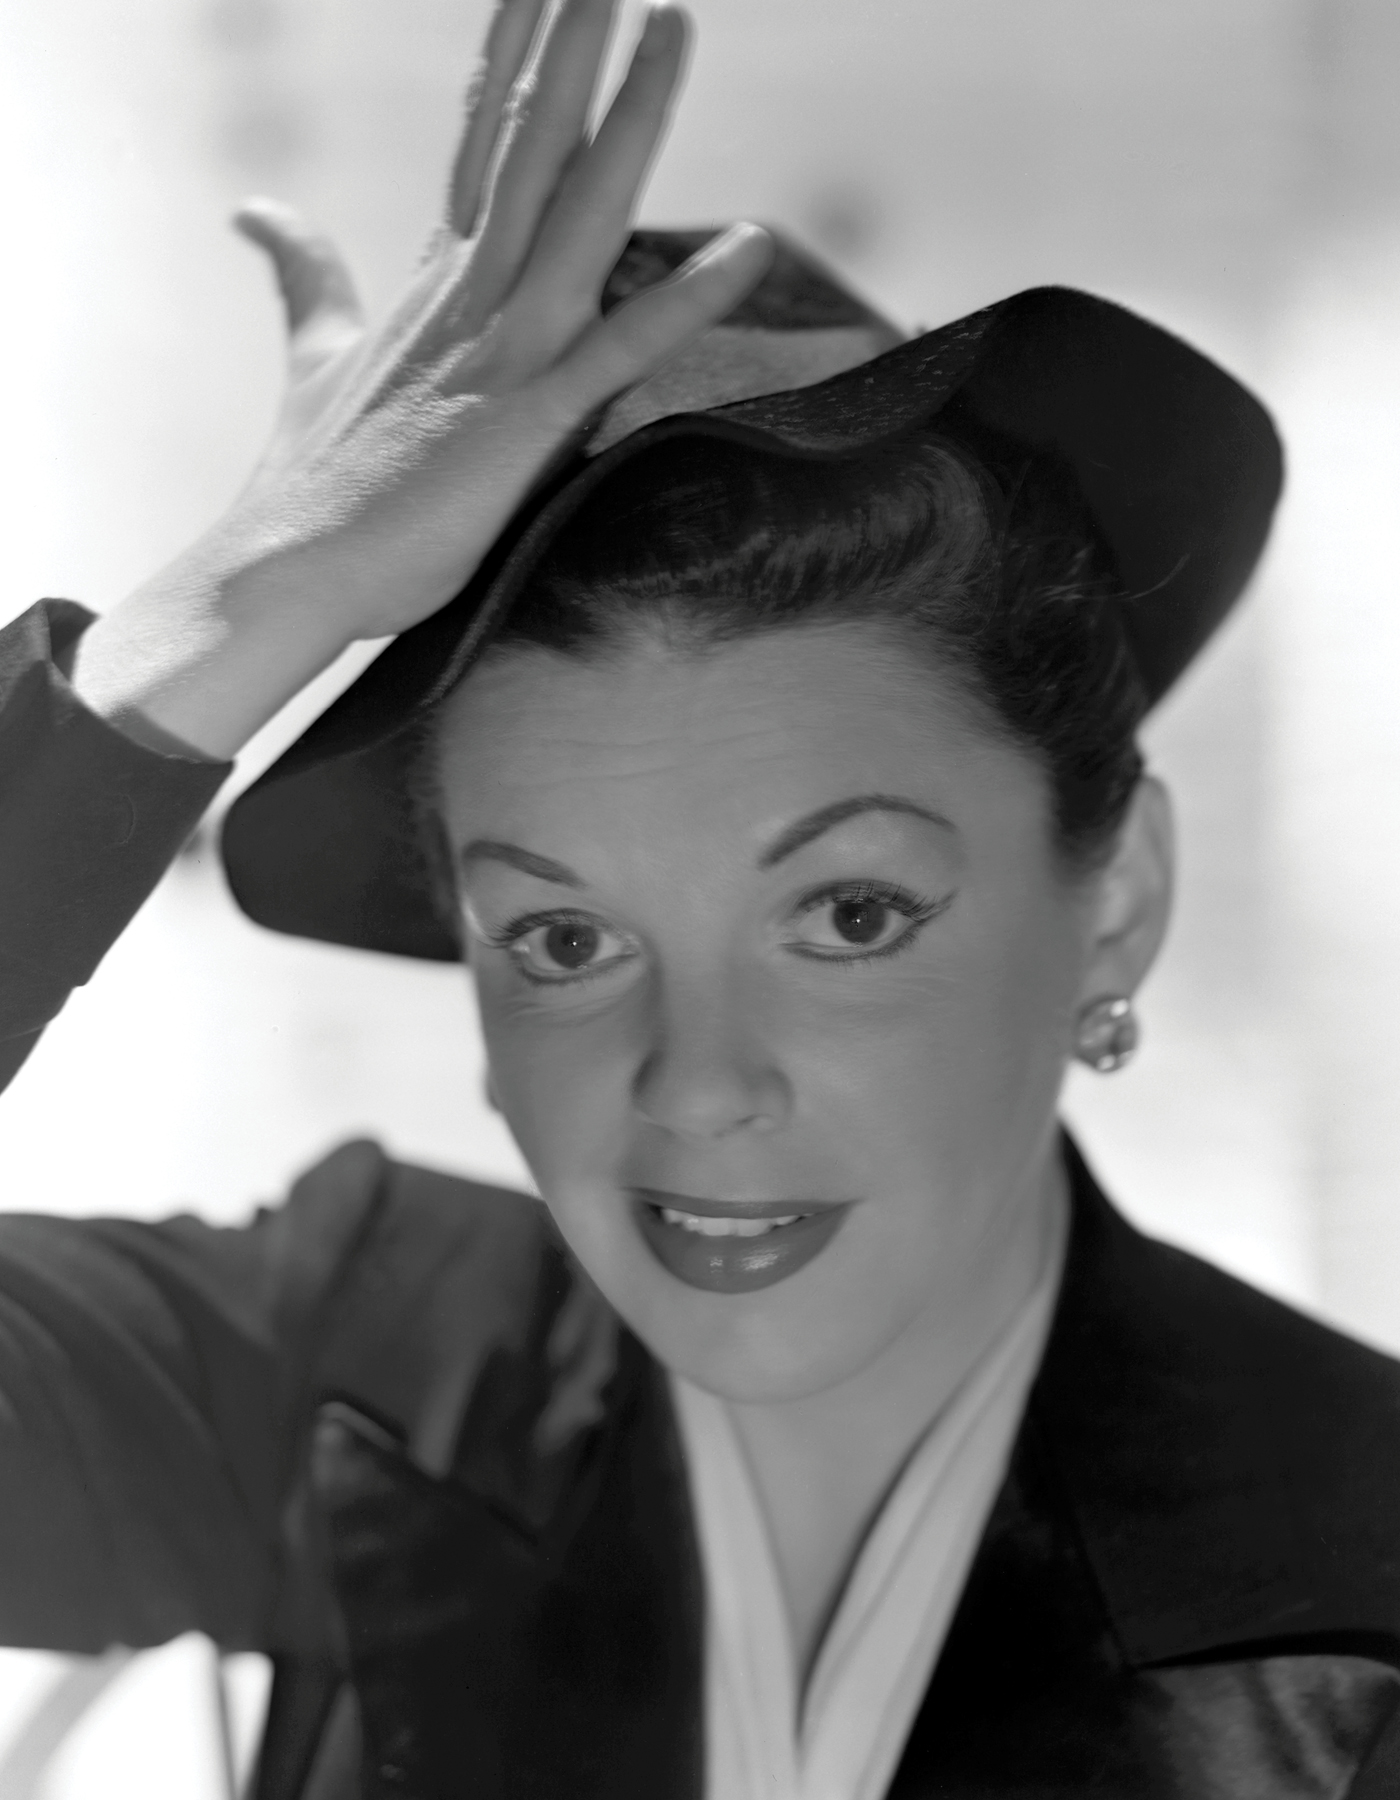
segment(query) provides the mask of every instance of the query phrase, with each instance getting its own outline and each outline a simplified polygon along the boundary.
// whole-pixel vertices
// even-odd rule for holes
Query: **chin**
[[[840,1312],[808,1295],[808,1305],[778,1304],[777,1290],[739,1297],[692,1293],[665,1276],[661,1293],[650,1283],[645,1308],[634,1308],[628,1322],[659,1362],[682,1377],[728,1401],[748,1405],[777,1404],[801,1400],[841,1385],[878,1358],[897,1332],[894,1321],[875,1338],[842,1335],[833,1341],[832,1321]]]
[[[740,1404],[773,1404],[802,1399],[849,1381],[888,1349],[922,1301],[919,1296],[903,1296],[907,1304],[899,1306],[884,1268],[891,1247],[887,1245],[876,1280],[871,1281],[871,1248],[855,1220],[822,1234],[819,1248],[798,1244],[794,1269],[754,1285],[740,1278],[736,1292],[709,1284],[682,1260],[679,1275],[667,1262],[667,1246],[658,1247],[613,1183],[557,1189],[549,1209],[575,1256],[620,1317],[663,1366],[718,1396]]]

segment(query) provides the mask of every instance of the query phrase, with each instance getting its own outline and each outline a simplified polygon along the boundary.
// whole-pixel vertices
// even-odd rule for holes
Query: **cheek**
[[[868,1154],[909,1153],[934,1159],[948,1179],[966,1178],[1024,1137],[1041,1135],[1061,1078],[1080,960],[1078,925],[1067,906],[1028,897],[1018,904],[984,905],[883,973],[868,978],[863,996],[842,1005],[841,983],[793,1032],[790,1041],[816,1116],[841,1120]]]
[[[617,1168],[623,1160],[631,1124],[629,1057],[621,1018],[602,1009],[569,1011],[533,1007],[529,997],[493,993],[489,988],[479,993],[482,1027],[493,1081],[506,1121],[540,1189],[553,1206]]]
[[[619,1313],[665,1363],[675,1363],[677,1351],[665,1328],[665,1314],[691,1296],[656,1264],[618,1196],[618,1172],[626,1165],[636,1128],[631,1089],[636,1047],[628,1041],[624,1018],[600,1008],[591,1015],[535,1014],[528,1002],[493,1005],[489,993],[481,999],[482,1023],[493,1079],[504,1116],[559,1231],[583,1267]]]
[[[1042,1147],[1063,1077],[1069,1015],[1077,988],[1081,953],[1077,923],[1071,910],[1056,898],[1028,896],[1020,903],[988,910],[969,935],[959,975],[925,1010],[933,1104],[942,1131],[960,1153],[959,1181],[969,1183],[999,1173],[1008,1178]]]
[[[512,1020],[495,1020],[483,1009],[484,1038],[496,1086],[512,1129],[528,1154],[537,1151],[547,1160],[555,1160],[560,1144],[586,1142],[590,1131],[602,1128],[595,1103],[609,1078],[584,1033],[523,1028]]]

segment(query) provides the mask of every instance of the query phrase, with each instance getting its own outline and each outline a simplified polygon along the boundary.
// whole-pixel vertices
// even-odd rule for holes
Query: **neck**
[[[804,1683],[863,1541],[912,1451],[977,1365],[1021,1312],[1042,1273],[1069,1195],[1057,1139],[1042,1162],[990,1220],[973,1268],[962,1271],[956,1296],[932,1300],[882,1353],[847,1381],[818,1393],[778,1403],[729,1405],[764,1510],[786,1596],[800,1675]]]

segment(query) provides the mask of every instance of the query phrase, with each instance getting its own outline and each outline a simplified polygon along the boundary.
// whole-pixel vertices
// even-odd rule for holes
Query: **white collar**
[[[798,1723],[798,1683],[787,1613],[763,1513],[728,1408],[723,1401],[672,1373],[670,1380],[687,1461],[707,1591],[705,1696],[706,1800],[880,1800],[888,1787],[941,1648],[1005,1470],[1051,1324],[1068,1235],[1067,1209],[1060,1205],[1042,1271],[1024,1305],[977,1363],[914,1450],[873,1524],[825,1635]]]

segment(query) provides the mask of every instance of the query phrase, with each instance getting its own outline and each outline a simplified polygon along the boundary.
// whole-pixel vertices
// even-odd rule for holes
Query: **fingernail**
[[[771,243],[770,235],[765,228],[753,222],[744,221],[728,226],[706,249],[706,255],[726,254],[748,243]]]

